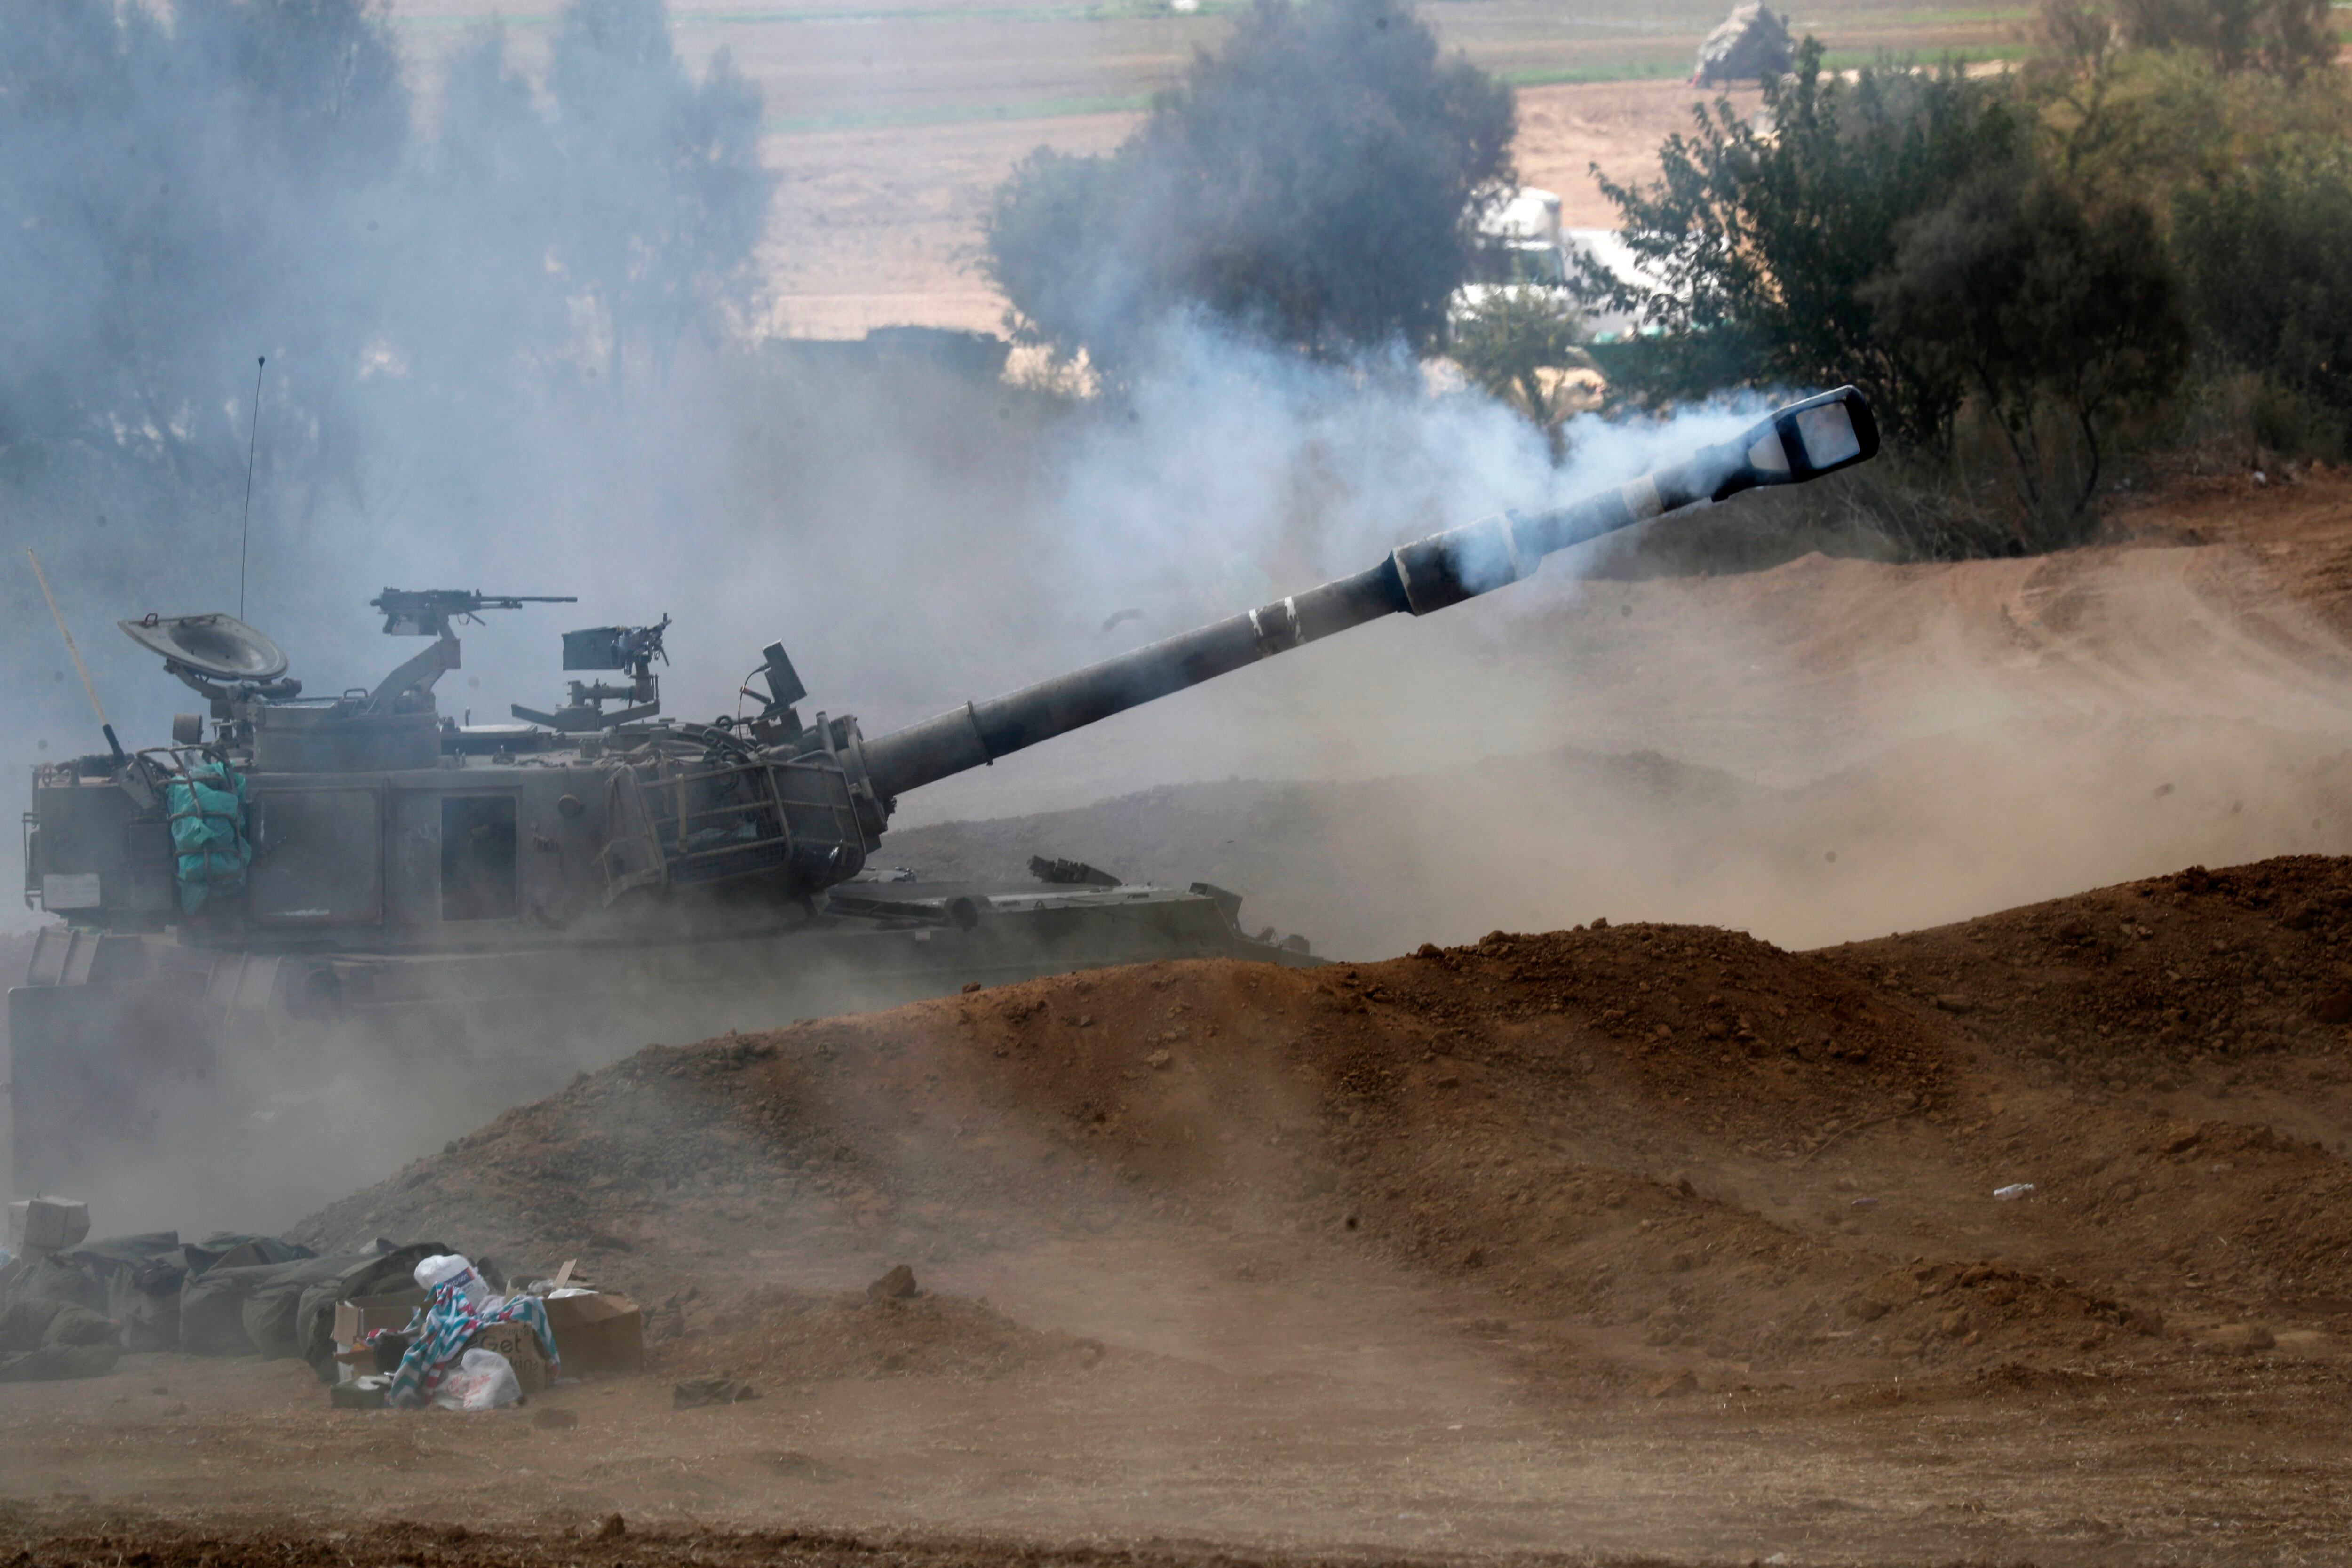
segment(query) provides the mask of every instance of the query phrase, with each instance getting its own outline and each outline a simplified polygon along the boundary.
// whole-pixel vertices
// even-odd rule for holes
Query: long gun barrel
[[[1505,513],[1406,544],[1368,570],[999,698],[979,701],[863,743],[868,779],[882,801],[1279,653],[1394,613],[1428,614],[1531,575],[1545,556],[1703,500],[1719,501],[1746,489],[1806,481],[1871,458],[1879,447],[1874,420],[1864,395],[1847,386],[1782,407],[1738,438],[1567,507],[1532,514]]]

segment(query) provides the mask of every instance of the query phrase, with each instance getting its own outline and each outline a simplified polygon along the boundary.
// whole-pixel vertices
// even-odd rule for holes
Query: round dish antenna
[[[118,621],[118,626],[133,640],[174,665],[217,681],[267,681],[282,675],[289,666],[287,657],[267,635],[232,616],[216,613],[167,617],[152,614],[141,619]]]

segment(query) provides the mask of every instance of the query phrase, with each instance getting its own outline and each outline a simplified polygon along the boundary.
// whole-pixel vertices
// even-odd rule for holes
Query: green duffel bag
[[[290,1280],[297,1294],[312,1269],[330,1274],[338,1267],[335,1260],[319,1259],[307,1250],[274,1238],[216,1237],[183,1248],[191,1270],[181,1289],[179,1309],[179,1348],[189,1353],[211,1355],[247,1355],[261,1350],[246,1326],[246,1306],[257,1296],[274,1295]],[[262,1353],[291,1354],[290,1336],[264,1315],[263,1327],[282,1348]]]
[[[46,1345],[26,1352],[11,1354],[0,1353],[0,1384],[66,1380],[104,1376],[113,1372],[121,1352],[116,1346],[109,1345]]]
[[[183,1289],[181,1333],[183,1348],[200,1353],[226,1354],[257,1353],[272,1360],[303,1353],[298,1324],[304,1292],[316,1285],[337,1279],[370,1258],[342,1255],[246,1268],[215,1268]]]

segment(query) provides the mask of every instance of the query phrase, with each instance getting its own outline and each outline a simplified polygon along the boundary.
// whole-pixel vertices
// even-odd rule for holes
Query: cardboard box
[[[351,1351],[363,1333],[405,1328],[416,1309],[429,1304],[429,1293],[413,1289],[372,1297],[353,1299],[338,1303],[332,1336],[339,1351]]]
[[[338,1364],[337,1380],[338,1384],[348,1384],[361,1377],[376,1373],[381,1371],[377,1354],[373,1347],[359,1347],[349,1349],[339,1349],[332,1357]]]
[[[372,1297],[353,1299],[338,1303],[332,1334],[341,1381],[376,1372],[373,1351],[358,1343],[362,1333],[404,1329],[417,1308],[429,1303],[429,1293],[413,1288]]]
[[[9,1249],[23,1254],[52,1252],[75,1246],[87,1237],[91,1225],[87,1204],[79,1201],[60,1198],[38,1197],[7,1204],[7,1230]]]
[[[467,1349],[478,1348],[494,1352],[504,1357],[512,1367],[524,1394],[542,1393],[551,1382],[549,1367],[540,1351],[536,1335],[529,1325],[517,1322],[501,1322],[486,1325],[468,1343]]]
[[[585,1294],[549,1298],[545,1303],[563,1375],[575,1376],[592,1373],[633,1373],[643,1369],[643,1316],[635,1304],[625,1296],[594,1291]]]

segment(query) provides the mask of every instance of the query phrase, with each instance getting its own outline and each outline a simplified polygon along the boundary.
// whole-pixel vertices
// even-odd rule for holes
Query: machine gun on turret
[[[388,587],[369,604],[385,616],[384,633],[396,636],[432,636],[436,643],[399,666],[368,695],[359,711],[365,714],[394,711],[411,692],[428,692],[442,674],[460,668],[460,647],[450,623],[461,620],[476,621],[485,609],[518,609],[527,603],[575,603],[576,596],[499,595],[467,590],[400,590]]]
[[[445,636],[452,621],[478,621],[480,611],[488,609],[517,609],[530,603],[577,603],[576,596],[488,595],[474,590],[400,590],[387,587],[369,604],[385,616],[384,633],[398,636]]]
[[[571,680],[568,704],[549,713],[517,704],[509,706],[512,716],[567,734],[590,732],[648,720],[659,714],[658,680],[650,668],[655,658],[668,662],[662,638],[671,621],[666,613],[658,625],[591,627],[563,633],[562,668],[567,670],[625,671],[632,677],[629,685]],[[606,700],[628,700],[634,705],[608,715],[602,706]]]

